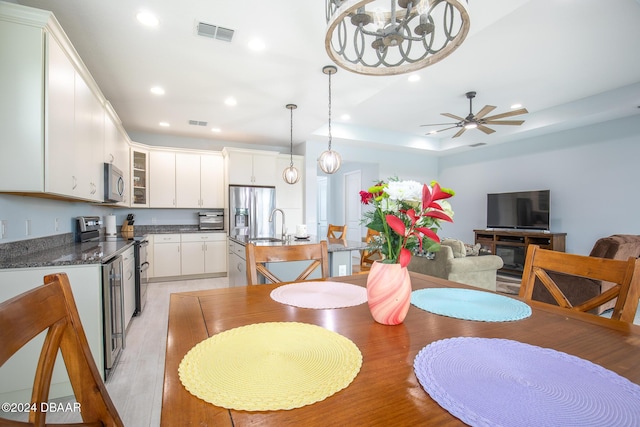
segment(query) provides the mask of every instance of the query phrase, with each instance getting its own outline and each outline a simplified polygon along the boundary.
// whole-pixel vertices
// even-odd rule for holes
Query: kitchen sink
[[[263,237],[259,238],[251,238],[250,237],[249,242],[283,242],[283,240],[278,238],[272,237]]]

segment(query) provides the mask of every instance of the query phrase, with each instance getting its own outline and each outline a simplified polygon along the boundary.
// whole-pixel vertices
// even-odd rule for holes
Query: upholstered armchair
[[[467,257],[467,249],[462,241],[451,239],[446,239],[441,242],[440,251],[436,252],[433,258],[422,256],[413,256],[408,267],[409,271],[417,272],[489,290],[496,291],[496,282],[497,270],[503,266],[503,261],[499,256],[493,255],[477,256],[472,249]]]

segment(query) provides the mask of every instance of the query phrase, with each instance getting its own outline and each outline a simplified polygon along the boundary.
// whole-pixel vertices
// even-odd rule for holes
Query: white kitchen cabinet
[[[149,150],[149,206],[153,208],[172,208],[176,207],[176,155],[174,151],[154,150]]]
[[[221,154],[208,154],[200,156],[200,180],[201,208],[224,208],[224,160]]]
[[[123,172],[123,176],[125,184],[124,200],[116,205],[125,206],[129,206],[130,195],[129,186],[131,181],[130,176],[130,162],[129,158],[130,146],[130,141],[127,134],[122,128],[119,120],[115,112],[107,102],[107,108],[104,117],[104,150],[103,161],[114,165]]]
[[[51,13],[2,2],[0,6],[0,55],[2,62],[0,69],[0,140],[12,142],[0,145],[0,191],[31,193],[99,202],[103,201],[102,164],[104,129],[104,97],[79,58],[62,29]]]
[[[295,155],[293,158],[294,167],[297,168],[301,178],[296,184],[287,184],[282,177],[282,172],[289,167],[291,160],[290,155],[280,154],[277,159],[277,170],[281,176],[276,182],[276,206],[284,211],[286,221],[285,225],[289,234],[294,233],[296,229],[296,225],[304,223],[303,211],[304,163],[304,157]]]
[[[200,177],[201,167],[200,154],[184,153],[175,153],[175,190],[176,206],[180,208],[197,208],[201,206],[201,181]]]
[[[180,234],[159,234],[154,236],[153,243],[153,277],[157,278],[160,277],[181,276],[181,238]]]
[[[103,376],[104,359],[102,289],[102,264],[59,266],[38,268],[0,269],[0,301],[4,301],[41,285],[45,275],[62,272],[68,275],[77,308],[89,346],[99,372]],[[3,365],[0,371],[0,399],[4,402],[26,402],[30,400],[35,371],[44,339],[44,335],[40,335],[26,345]],[[49,398],[57,398],[72,395],[73,393],[62,357],[58,354],[53,374]]]
[[[276,159],[277,153],[271,152],[252,150],[240,150],[225,148],[223,151],[226,163],[225,166],[229,185],[244,185],[275,186],[277,177],[276,166]]]
[[[223,192],[224,174],[223,161],[222,156],[213,154],[204,154],[176,152],[176,199],[178,208],[222,208],[224,205],[224,196]]]
[[[122,280],[124,300],[124,318],[125,320],[124,325],[125,331],[128,326],[135,312],[136,307],[135,304],[135,297],[136,293],[135,286],[135,269],[134,248],[132,247],[123,252],[123,275]]]
[[[104,198],[104,168],[103,164],[104,148],[104,109],[88,85],[80,75],[76,73],[75,84],[75,99],[74,144],[73,156],[75,156],[74,167],[75,174],[73,194],[80,198],[102,202]]]
[[[223,233],[192,233],[181,235],[181,255],[182,275],[201,274],[210,274],[225,273],[227,268],[227,258],[226,235]]]
[[[235,242],[229,239],[228,242],[228,278],[230,287],[247,286],[246,265],[245,246]]]
[[[149,173],[149,151],[142,148],[132,146],[130,155],[131,163],[131,179],[130,186],[131,190],[130,195],[131,203],[131,207],[149,207],[149,195],[148,191]]]

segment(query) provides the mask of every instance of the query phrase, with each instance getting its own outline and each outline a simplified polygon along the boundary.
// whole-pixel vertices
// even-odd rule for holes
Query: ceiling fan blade
[[[450,113],[441,113],[441,115],[452,118],[459,121],[463,122],[465,119],[461,117],[454,115]]]
[[[466,130],[467,129],[463,126],[452,138],[455,138],[461,136]]]
[[[480,119],[492,111],[496,108],[498,108],[496,106],[486,105],[476,114],[475,115],[476,119]]]
[[[522,125],[524,122],[524,120],[495,120],[487,121],[485,118],[484,124],[493,125]]]
[[[434,131],[432,131],[424,135],[436,134],[450,129],[460,127],[456,125],[457,126],[452,126],[447,128],[441,129]]]
[[[528,113],[527,109],[526,108],[522,108],[522,109],[515,110],[508,112],[488,117],[487,117],[483,120],[487,121],[514,116]]]
[[[495,132],[495,130],[489,128],[483,125],[478,125],[477,129],[478,129],[486,134],[490,134]]]
[[[420,125],[421,127],[428,126],[440,126],[456,124],[451,122],[449,123],[444,123],[430,124],[426,124]]]

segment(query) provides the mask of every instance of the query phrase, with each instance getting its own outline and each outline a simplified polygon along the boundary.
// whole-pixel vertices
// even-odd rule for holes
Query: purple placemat
[[[640,426],[640,386],[613,372],[589,361],[554,350],[504,339],[472,338],[451,338],[434,342],[423,348],[414,360],[414,370],[421,385],[434,400],[450,413],[470,425],[478,426]]]
[[[528,318],[531,314],[531,308],[524,302],[505,296],[483,291],[457,288],[430,288],[413,291],[411,297],[411,303],[418,308],[437,314],[467,320],[494,322],[513,321]]]

